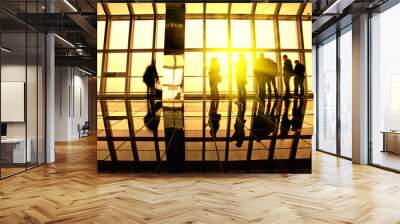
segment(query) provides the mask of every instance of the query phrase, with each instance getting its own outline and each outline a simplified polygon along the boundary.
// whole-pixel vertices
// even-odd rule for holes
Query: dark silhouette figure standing
[[[288,134],[291,126],[291,122],[289,118],[289,114],[290,100],[286,98],[285,100],[284,98],[284,114],[283,112],[280,128],[280,136],[282,137],[286,137]]]
[[[258,93],[260,98],[265,98],[265,87],[266,79],[265,69],[266,61],[263,53],[260,53],[258,58],[255,63],[254,68],[255,77],[258,85]]]
[[[245,58],[243,53],[239,54],[239,60],[237,64],[236,65],[236,77],[238,93],[238,100],[239,102],[245,100],[246,96],[246,91],[245,86],[247,83],[246,77],[247,65],[246,59]]]
[[[147,96],[154,96],[156,91],[155,86],[156,82],[159,82],[159,78],[156,67],[156,64],[154,60],[152,60],[151,64],[147,67],[143,76],[143,82],[146,84],[147,88]]]
[[[285,86],[285,95],[286,97],[290,96],[290,79],[292,75],[293,77],[293,68],[291,60],[289,59],[287,55],[283,55],[284,64],[283,69],[283,75]]]
[[[298,96],[299,86],[300,88],[300,96],[304,96],[304,89],[305,71],[305,66],[302,64],[297,60],[295,60],[295,64],[294,73],[295,74],[294,81],[294,95],[297,96]]]
[[[209,81],[211,92],[211,98],[215,99],[219,98],[218,85],[219,82],[221,82],[220,69],[220,67],[218,63],[218,59],[215,57],[211,59],[211,65],[209,71]]]
[[[231,139],[231,141],[236,140],[236,145],[237,147],[241,148],[245,139],[245,132],[244,130],[246,121],[244,115],[245,117],[246,107],[246,101],[242,102],[244,103],[238,104],[237,103],[238,110],[235,123],[234,126],[235,131]]]
[[[269,96],[272,96],[272,89],[273,87],[275,96],[276,98],[278,95],[276,83],[276,78],[278,69],[277,68],[277,63],[272,60],[269,58],[268,57],[265,61],[266,77],[266,81],[268,88],[268,92]],[[272,84],[272,87],[271,86]],[[264,88],[265,90],[265,87]]]
[[[301,132],[304,116],[304,111],[302,110],[306,109],[304,107],[305,103],[304,99],[299,99],[301,100],[295,99],[292,111],[292,129],[291,129],[292,131],[300,133],[300,130]]]
[[[220,126],[221,114],[218,113],[219,101],[219,99],[212,99],[211,102],[209,112],[209,119],[208,124],[210,128],[210,134],[215,140],[217,132],[218,131]]]
[[[156,102],[154,98],[148,98],[147,101],[147,112],[144,118],[144,123],[147,128],[155,132],[157,131],[160,121],[160,115],[159,111],[162,107],[162,102],[160,101]]]
[[[259,142],[263,139],[265,139],[270,135],[272,134],[275,129],[276,125],[274,118],[275,109],[277,104],[276,101],[275,101],[273,106],[271,110],[271,103],[272,99],[268,99],[268,103],[266,111],[265,104],[265,98],[260,98],[258,101],[258,108],[257,113],[253,119],[253,123],[252,128],[253,136],[257,142]]]

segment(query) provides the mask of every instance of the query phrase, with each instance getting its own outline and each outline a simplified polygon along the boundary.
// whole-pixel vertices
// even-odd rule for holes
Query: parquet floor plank
[[[79,141],[57,144],[57,162],[31,170],[13,177],[0,181],[0,223],[147,223],[177,224],[185,223],[321,223],[400,223],[400,175],[368,166],[355,165],[348,161],[317,152],[313,153],[313,173],[309,175],[305,174],[292,174],[288,175],[272,174],[185,174],[173,175],[167,174],[97,173],[96,164],[96,143],[94,138],[87,138]]]

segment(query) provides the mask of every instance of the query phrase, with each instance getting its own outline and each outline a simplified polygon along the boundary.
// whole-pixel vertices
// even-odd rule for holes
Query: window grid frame
[[[203,103],[203,125],[202,132],[203,138],[205,138],[206,128],[205,130],[207,101],[206,74],[207,52],[223,51],[228,53],[228,95],[230,100],[228,108],[227,129],[227,135],[222,141],[226,141],[225,152],[225,161],[228,162],[229,150],[229,140],[231,125],[232,103],[232,52],[251,52],[253,63],[258,53],[265,52],[275,52],[279,73],[278,80],[278,87],[279,91],[283,91],[282,65],[281,56],[281,52],[293,52],[298,53],[300,61],[305,65],[305,53],[311,53],[313,49],[304,49],[304,37],[302,31],[302,21],[311,21],[311,16],[306,16],[302,15],[307,3],[302,3],[299,8],[298,15],[292,16],[283,16],[279,14],[282,3],[278,3],[275,9],[275,15],[255,15],[257,3],[252,3],[252,11],[250,15],[240,16],[231,14],[231,9],[232,3],[229,3],[228,10],[228,14],[220,15],[206,15],[206,3],[203,3],[203,12],[200,16],[186,15],[186,19],[199,18],[203,20],[203,41],[202,48],[185,48],[185,52],[198,52],[202,53],[203,59],[203,89],[202,93]],[[131,99],[138,93],[131,92],[131,78],[137,76],[131,76],[132,70],[132,54],[138,52],[143,52],[152,53],[153,61],[157,53],[165,51],[157,46],[158,21],[166,18],[165,16],[157,14],[157,10],[156,3],[152,3],[154,15],[134,15],[132,5],[127,3],[131,15],[129,15],[130,26],[129,37],[129,45],[127,49],[109,49],[111,20],[126,20],[127,16],[116,16],[110,15],[106,3],[97,3],[103,5],[106,15],[102,16],[98,16],[99,20],[105,20],[106,24],[103,49],[96,51],[102,55],[102,71],[100,77],[100,86],[99,99],[102,111],[105,132],[112,163],[118,161],[115,148],[114,141],[120,141],[120,139],[112,136],[110,121],[115,118],[108,116],[108,108],[107,101],[123,97],[125,100],[128,123],[132,150],[137,168],[139,164],[139,159],[137,153]],[[210,19],[222,19],[227,19],[228,37],[228,48],[206,48],[206,22]],[[231,19],[250,19],[250,25],[252,44],[252,48],[231,48]],[[255,20],[264,19],[273,20],[275,35],[275,49],[270,49],[256,48],[255,38],[256,34],[255,25]],[[133,49],[134,23],[137,20],[153,20],[152,49]],[[279,20],[296,20],[298,49],[280,49]],[[126,71],[122,73],[113,73],[107,72],[108,54],[117,53],[127,53]],[[125,92],[122,96],[108,95],[104,88],[108,85],[106,77],[125,77]],[[247,161],[251,161],[251,155],[253,146],[252,127],[250,130],[247,155]],[[252,110],[251,123],[252,125],[258,104],[254,101]],[[267,151],[275,151],[276,139],[270,141],[270,147]],[[202,160],[205,161],[205,143],[203,140],[202,151]],[[291,149],[298,143],[299,139],[293,138]],[[155,148],[158,149],[158,139],[154,133]],[[307,89],[307,77],[311,77],[306,74],[305,85],[306,92],[312,95]],[[297,155],[295,150],[291,150],[290,158]],[[279,111],[278,113],[280,117],[282,105],[278,105]],[[269,153],[269,159],[274,159],[273,154]],[[159,156],[158,150],[157,161],[161,163]],[[256,80],[254,80],[252,85],[256,86]],[[250,164],[248,163],[247,169],[250,170]],[[296,134],[300,136],[300,132]]]

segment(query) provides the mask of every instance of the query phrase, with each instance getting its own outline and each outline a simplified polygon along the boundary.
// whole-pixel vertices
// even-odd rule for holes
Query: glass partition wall
[[[400,70],[397,56],[400,51],[400,46],[398,41],[400,37],[400,33],[392,27],[397,27],[397,24],[400,19],[400,3],[385,11],[373,15],[371,19],[371,60],[370,93],[370,142],[370,163],[393,170],[400,171],[400,103],[399,99],[400,91]]]
[[[316,52],[316,56],[318,72],[317,77],[317,92],[318,96],[317,105],[318,114],[317,119],[317,150],[318,150],[350,159],[352,156],[352,68],[352,27],[350,25],[318,44]]]
[[[336,49],[336,36],[333,36],[318,46],[318,91],[318,102],[317,100],[318,110],[318,149],[331,153],[336,153],[336,148],[337,141],[336,134],[337,130],[336,119],[336,109],[337,91],[336,87],[337,83]]]
[[[0,40],[1,54],[0,58],[1,104],[0,108],[1,130],[0,159],[0,177],[3,178],[26,170],[37,166],[45,162],[45,76],[44,72],[45,58],[45,38],[44,34],[39,32],[25,24],[18,21],[0,11]],[[18,5],[23,12],[33,12],[32,9],[39,9],[31,4],[28,7],[26,2],[19,2]]]

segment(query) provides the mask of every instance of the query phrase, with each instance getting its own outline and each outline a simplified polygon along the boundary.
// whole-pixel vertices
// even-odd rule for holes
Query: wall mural
[[[313,114],[311,20],[311,3],[98,3],[98,141],[97,158],[99,171],[170,172],[200,171],[205,172],[240,172],[311,173],[311,141],[313,130]]]

